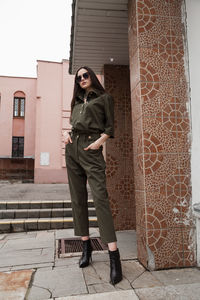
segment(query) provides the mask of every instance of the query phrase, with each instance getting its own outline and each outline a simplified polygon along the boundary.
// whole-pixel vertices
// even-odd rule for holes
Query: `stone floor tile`
[[[54,300],[120,300],[124,299],[129,300],[137,300],[139,299],[133,290],[130,290],[126,291],[118,291],[95,294],[76,296],[71,296],[67,297],[57,298]]]
[[[152,275],[165,285],[187,284],[194,283],[200,283],[200,269],[194,268],[184,268],[180,269],[172,269],[168,270],[156,271],[152,272]]]
[[[45,299],[43,298],[42,300],[55,300],[56,298],[49,298],[47,299],[46,297]],[[58,299],[58,298],[57,298]]]
[[[16,266],[10,267],[11,272],[12,271],[17,270],[34,269],[38,269],[43,268],[43,269],[48,267],[52,269],[54,267],[54,263],[53,262],[51,263],[44,263],[36,264],[32,264],[28,265],[30,264]]]
[[[115,289],[118,290],[127,290],[132,289],[130,282],[123,276],[123,280],[119,282],[119,283],[115,285]]]
[[[37,233],[38,232],[19,232],[17,233],[12,233],[6,234],[5,239],[6,240],[22,239],[25,238],[25,239],[29,238],[33,238],[36,237]]]
[[[121,259],[137,259],[137,251],[136,238],[136,234],[135,230],[129,230],[127,231],[118,231],[116,232],[118,244],[118,249],[119,247]]]
[[[133,260],[132,261],[128,260],[130,261],[122,261],[122,268],[123,276],[131,283],[135,280],[145,272],[145,268],[137,261]]]
[[[6,234],[0,234],[0,240],[3,240],[6,236]]]
[[[0,240],[0,252],[1,250],[4,246],[6,242],[6,240]]]
[[[103,251],[100,251],[96,252],[98,251],[93,251],[92,256],[93,263],[94,262],[107,262],[109,261],[109,257],[108,252],[107,250]]]
[[[28,293],[26,297],[27,300],[37,300],[50,299],[48,298],[52,296],[51,290],[50,292],[49,290],[45,288],[39,287],[33,285]]]
[[[14,251],[3,252],[3,254],[0,250],[0,258],[1,256],[0,263],[0,267],[4,267],[26,265],[35,264],[46,263],[50,263],[54,261],[54,250],[50,248],[45,248],[47,249],[38,249]]]
[[[87,285],[91,285],[95,284],[102,283],[102,279],[96,270],[97,267],[98,269],[98,265],[97,263],[95,264],[94,263],[90,264],[87,268],[83,268],[84,277]],[[96,268],[93,266],[96,265]],[[107,266],[106,267],[107,269]],[[108,278],[107,279],[108,281]]]
[[[110,267],[108,262],[93,262],[88,268],[84,268],[83,270],[85,279],[87,285],[99,283],[108,283],[110,280]]]
[[[43,231],[37,231],[37,234],[36,239],[41,240],[43,240],[45,238],[47,240],[52,240],[52,238],[54,239],[55,234],[55,230],[45,230]]]
[[[83,270],[85,281],[88,287],[92,285],[94,286],[95,284],[95,289],[101,290],[101,284],[102,286],[102,290],[107,292],[111,290],[113,290],[113,286],[109,283],[110,281],[110,264],[107,262],[93,262],[91,265],[86,268],[83,269]],[[128,281],[124,276],[122,281],[115,285],[115,289],[125,290],[126,289],[131,289],[131,286],[129,281]],[[92,287],[91,290],[93,289]],[[107,288],[106,290],[104,289]]]
[[[191,300],[198,300],[200,299],[199,294],[200,296],[200,283],[192,283],[194,284],[176,285],[172,285],[159,287],[149,288],[136,289],[135,291],[138,296],[140,300]]]
[[[142,288],[151,287],[162,286],[163,284],[157,279],[148,271],[145,272],[140,276],[132,282],[132,286],[134,289],[137,288]]]
[[[98,227],[90,227],[89,231],[90,229],[90,236],[93,237],[99,237],[100,236],[99,229]]]
[[[47,247],[48,247],[47,243],[46,243],[42,245],[35,243],[34,245],[35,237],[33,240],[32,238],[27,241],[27,239],[23,239],[7,240],[3,247],[0,249],[0,253],[6,252],[17,251],[15,252],[22,250],[30,250],[36,248],[36,249],[41,248],[41,249],[46,246]],[[50,248],[50,245],[49,246]]]
[[[63,200],[70,199],[69,189],[67,184],[36,184],[28,183],[24,184],[16,183],[11,184],[5,183],[1,183],[0,186],[1,189],[0,200],[6,200],[4,199],[15,200],[47,200],[45,199],[52,200]]]
[[[5,299],[14,300],[24,300],[33,271],[34,270],[22,270],[24,271],[19,271],[3,273],[0,273],[0,300],[7,300]]]
[[[55,267],[66,266],[78,264],[80,257],[66,257],[68,258],[63,258],[55,259]]]
[[[86,286],[88,287],[88,290],[89,294],[94,294],[99,293],[110,292],[115,291],[115,287],[112,285],[108,283],[101,283],[97,284],[94,284]]]
[[[58,267],[52,270],[44,270],[40,269],[36,271],[33,281],[27,300],[42,300],[49,297],[49,295],[44,297],[44,290],[49,291],[52,297],[60,297],[77,294],[82,294],[87,293],[87,291],[83,276],[82,271],[79,267],[75,265],[64,267]],[[40,288],[35,291],[35,287]],[[38,297],[34,298],[35,294]]]
[[[54,247],[54,240],[53,235],[51,239],[50,239],[43,237],[43,240],[38,238],[34,238],[30,237],[27,241],[27,238],[8,240],[7,240],[1,251],[7,251],[12,249],[15,250],[21,250],[39,248],[50,248]]]
[[[28,237],[30,234],[32,237],[36,237],[37,235],[37,231],[29,231],[31,232],[26,232]]]
[[[56,239],[61,239],[74,238],[74,229],[57,229],[55,233]]]

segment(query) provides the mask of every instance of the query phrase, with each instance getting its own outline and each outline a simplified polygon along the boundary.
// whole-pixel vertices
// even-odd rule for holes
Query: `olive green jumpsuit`
[[[66,145],[65,152],[67,171],[72,204],[72,209],[74,225],[74,233],[78,236],[89,236],[88,203],[87,185],[87,179],[91,190],[96,211],[97,219],[101,238],[104,243],[108,243],[117,241],[111,212],[108,197],[106,186],[106,179],[105,170],[106,166],[102,152],[103,146],[96,150],[83,150],[87,147],[101,136],[102,132],[114,138],[114,110],[112,97],[106,93],[102,94],[97,90],[93,90],[88,94],[86,104],[83,100],[83,95],[79,95],[76,100],[75,105],[72,112],[71,119],[72,130],[71,134],[72,142]]]

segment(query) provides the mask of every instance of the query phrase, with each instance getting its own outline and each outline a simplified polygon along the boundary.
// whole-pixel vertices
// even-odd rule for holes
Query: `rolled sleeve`
[[[112,138],[114,138],[114,103],[113,99],[110,95],[106,95],[104,104],[105,110],[105,128],[104,133],[108,135]]]

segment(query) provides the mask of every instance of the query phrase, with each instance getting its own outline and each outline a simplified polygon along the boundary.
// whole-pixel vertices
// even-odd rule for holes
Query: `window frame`
[[[24,156],[24,137],[22,136],[12,136],[12,153],[12,158],[23,158]],[[20,139],[23,139],[23,150],[20,150]],[[18,149],[16,150],[15,151],[14,148],[14,144],[17,144],[18,145]],[[16,143],[14,143],[14,139],[18,139],[18,142]],[[15,152],[17,151],[17,154],[19,155],[15,156],[13,154],[14,154],[14,150]],[[22,152],[22,154],[20,157],[20,152]]]
[[[20,97],[14,96],[13,109],[13,118],[18,118],[23,119],[25,118],[25,97]],[[18,114],[16,116],[15,113],[15,103],[17,99],[18,101],[18,111],[17,109]],[[21,108],[22,99],[24,102],[23,108],[24,110],[24,115],[22,116],[21,117],[21,113],[23,110]]]

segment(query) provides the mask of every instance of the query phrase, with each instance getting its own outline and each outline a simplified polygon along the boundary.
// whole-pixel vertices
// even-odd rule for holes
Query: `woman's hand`
[[[72,143],[72,140],[70,135],[69,132],[65,131],[63,132],[63,136],[64,142],[65,144]]]
[[[90,149],[93,150],[98,150],[102,144],[101,143],[99,140],[101,139],[99,139],[89,145],[88,147],[84,148],[85,151],[86,149],[86,151]]]
[[[87,147],[83,149],[86,150],[86,151],[90,149],[93,150],[98,150],[102,145],[109,137],[109,135],[103,133],[100,138],[95,141],[95,142],[92,143]]]

